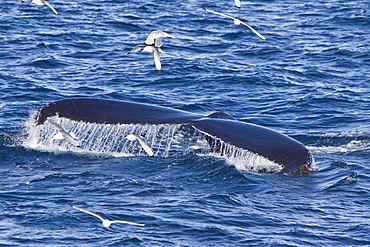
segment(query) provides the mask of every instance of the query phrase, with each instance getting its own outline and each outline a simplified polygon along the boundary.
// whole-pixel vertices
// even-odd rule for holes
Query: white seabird
[[[162,53],[163,52],[161,48],[160,48],[163,44],[162,40],[164,39],[162,38],[175,38],[175,36],[159,30],[160,31],[154,31],[149,34],[144,43],[144,45],[138,45],[129,51],[127,54],[131,54],[140,50],[143,49],[143,52],[150,52],[154,54],[154,61],[156,69],[159,73],[161,70],[160,53]]]
[[[137,223],[132,222],[123,220],[109,220],[104,218],[97,214],[84,209],[82,209],[76,206],[71,206],[74,208],[78,210],[96,217],[100,219],[101,220],[104,227],[109,228],[112,223],[122,223],[134,225],[141,226],[145,226],[145,224]]]
[[[50,119],[48,119],[49,123],[55,127],[56,128],[58,132],[52,139],[55,140],[59,140],[64,139],[71,143],[73,145],[77,147],[80,147],[80,144],[74,139],[78,139],[74,135],[73,133],[68,133],[67,130],[66,132],[62,126],[56,123]]]
[[[233,0],[235,1],[235,5],[240,9],[241,8],[241,4],[240,0]]]
[[[57,16],[58,14],[58,13],[55,9],[49,2],[42,0],[33,0],[30,2],[38,6],[49,6],[53,11]],[[28,0],[22,0],[22,3],[30,1]]]
[[[138,141],[143,148],[149,156],[153,157],[154,156],[154,152],[153,151],[142,138],[138,136],[133,134],[128,134],[130,135],[126,135],[124,138],[129,140],[132,141]]]
[[[246,26],[251,30],[259,37],[262,39],[267,41],[268,39],[263,36],[263,35],[258,32],[253,28],[246,23],[238,19],[227,14],[222,13],[207,9],[203,7],[204,10],[211,13],[216,14],[233,19],[234,20],[234,24],[237,26],[241,24],[245,25]]]
[[[149,34],[145,42],[146,45],[153,45],[153,43],[155,47],[161,47],[163,43],[162,42],[163,38],[175,38],[175,36],[159,30],[158,31],[154,31]]]
[[[160,72],[161,70],[160,53],[162,53],[163,52],[161,48],[159,47],[155,47],[151,45],[139,45],[135,47],[127,54],[131,54],[140,50],[143,49],[143,52],[150,52],[154,54],[154,61],[157,72]]]

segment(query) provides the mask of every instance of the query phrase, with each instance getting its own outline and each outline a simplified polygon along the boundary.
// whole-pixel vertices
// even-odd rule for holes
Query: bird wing
[[[139,51],[147,46],[145,45],[138,45],[136,46],[127,53],[127,54],[131,54],[135,52]]]
[[[67,132],[65,132],[64,135],[63,134],[62,132],[63,137],[64,136],[64,140],[65,139],[71,143],[73,145],[77,147],[80,147],[80,144]]]
[[[56,15],[58,15],[58,12],[53,8],[55,7],[51,7],[53,6],[49,3],[50,2],[44,1],[45,4],[51,8]]]
[[[60,140],[64,139],[64,136],[59,132],[54,136],[53,135],[52,140]]]
[[[233,0],[235,1],[235,5],[240,9],[241,8],[241,4],[240,0]]]
[[[145,226],[145,224],[137,223],[132,222],[123,220],[114,220],[110,222],[113,223],[122,223],[134,225],[141,226]]]
[[[264,40],[269,40],[263,36],[263,35],[258,32],[252,27],[247,24],[247,23],[240,21],[240,23],[246,26],[251,30],[259,37]]]
[[[79,147],[80,146],[78,142],[75,139],[75,137],[72,137],[72,132],[71,134],[64,130],[64,128],[50,119],[47,120],[57,129],[58,133],[51,139],[64,139],[68,141],[73,145],[77,147]]]
[[[76,206],[71,206],[74,208],[85,213],[89,214],[98,218],[103,221],[105,220],[107,219],[105,219],[99,215],[95,213],[91,212],[87,210],[82,209]]]
[[[162,41],[164,37],[159,37],[155,39],[154,46],[157,47],[161,47],[163,43]]]
[[[48,119],[49,123],[53,125],[57,130],[59,132],[65,131],[62,126],[55,122],[50,119]]]
[[[160,38],[164,38],[165,37],[165,33],[163,31],[157,30],[159,31],[153,31],[148,35],[146,40],[145,43],[145,44],[150,45],[154,44],[155,40],[156,39]]]
[[[160,53],[158,49],[156,47],[153,51],[154,55],[154,60],[156,69],[159,73],[161,70],[160,54]]]
[[[147,45],[151,45],[154,44],[154,40],[156,35],[156,32],[158,32],[158,31],[154,31],[150,33],[147,37],[145,41],[146,46]]]
[[[140,144],[147,153],[149,156],[153,157],[154,155],[153,151],[142,138],[137,136],[137,139]]]
[[[226,17],[233,19],[237,19],[227,14],[222,13],[207,9],[203,7],[204,10],[211,13],[220,15]]]
[[[159,31],[154,31],[149,34],[144,44],[151,45],[155,43],[155,45],[156,47],[160,47],[162,44],[162,39],[166,37],[167,38],[174,38],[176,37],[165,32],[158,30]],[[157,44],[161,44],[158,46],[157,46],[155,42],[160,42]],[[155,41],[158,39],[160,39],[159,41]]]

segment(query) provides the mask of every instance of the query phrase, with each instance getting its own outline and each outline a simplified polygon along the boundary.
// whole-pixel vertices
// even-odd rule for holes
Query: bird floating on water
[[[157,72],[161,71],[160,53],[162,53],[163,52],[161,48],[160,48],[163,44],[162,40],[164,39],[162,38],[175,38],[175,36],[159,30],[158,31],[154,31],[149,34],[146,39],[143,45],[137,45],[126,54],[131,54],[140,50],[143,49],[143,52],[150,52],[154,54],[154,61]]]
[[[66,132],[62,126],[56,123],[50,119],[48,119],[49,123],[55,127],[58,132],[52,139],[55,140],[59,140],[64,139],[71,143],[73,145],[77,147],[80,147],[80,144],[74,139],[77,139],[75,135],[72,133],[68,133],[67,130]]]
[[[267,41],[268,39],[263,36],[263,35],[258,32],[252,27],[246,23],[238,19],[227,14],[222,13],[207,9],[203,7],[204,10],[211,13],[216,14],[233,19],[234,20],[234,24],[237,26],[241,24],[245,25],[246,26],[251,30],[259,37],[262,39]]]
[[[97,214],[84,209],[82,209],[76,206],[71,206],[74,208],[78,210],[96,217],[100,219],[101,220],[104,227],[109,228],[112,223],[122,223],[134,225],[141,226],[145,226],[145,224],[137,223],[132,222],[123,220],[109,220],[104,218]]]
[[[57,16],[58,14],[58,13],[55,9],[49,2],[42,0],[33,0],[30,2],[38,6],[49,6],[53,11]],[[22,3],[30,1],[28,0],[22,0]]]
[[[143,148],[149,156],[153,157],[154,156],[154,152],[153,151],[142,138],[138,136],[133,134],[128,134],[130,135],[126,135],[124,138],[129,140],[132,141],[138,141]]]

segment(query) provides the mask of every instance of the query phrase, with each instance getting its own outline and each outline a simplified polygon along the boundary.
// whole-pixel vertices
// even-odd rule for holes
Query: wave
[[[362,151],[366,152],[370,150],[370,133],[352,132],[342,132],[340,133],[327,133],[315,136],[307,136],[305,140],[309,140],[310,144],[307,145],[308,148],[314,152],[333,153],[348,153]]]

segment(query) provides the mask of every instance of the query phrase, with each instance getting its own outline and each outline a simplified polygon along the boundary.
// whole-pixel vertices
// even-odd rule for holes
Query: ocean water
[[[56,16],[50,8],[17,1],[5,0],[0,6],[0,208],[0,245],[5,246],[339,246],[370,246],[370,214],[370,4],[369,0],[327,1],[268,0],[260,1],[242,1],[242,9],[236,8],[232,0],[213,1],[138,1],[49,1],[60,14]],[[293,175],[242,170],[238,164],[220,157],[189,151],[188,147],[204,149],[204,143],[198,140],[185,146],[163,141],[161,155],[152,159],[133,147],[126,150],[127,155],[116,155],[120,150],[101,150],[85,153],[63,148],[69,144],[50,140],[41,148],[29,141],[33,133],[32,118],[42,104],[74,97],[86,97],[148,103],[206,115],[218,111],[226,112],[239,120],[268,127],[297,139],[310,149],[314,157],[317,170],[309,173]],[[150,32],[160,29],[177,37],[164,40],[161,73],[156,73],[152,54],[142,52],[126,55],[129,50],[142,43]],[[145,224],[144,227],[115,223],[107,230],[97,218],[74,209],[72,205],[98,213],[109,219],[122,219]],[[265,42],[244,26],[234,26],[232,20],[204,11],[202,7],[239,17],[269,39]],[[105,126],[104,131],[113,131],[116,126]],[[171,135],[180,130],[175,127],[169,130]]]

